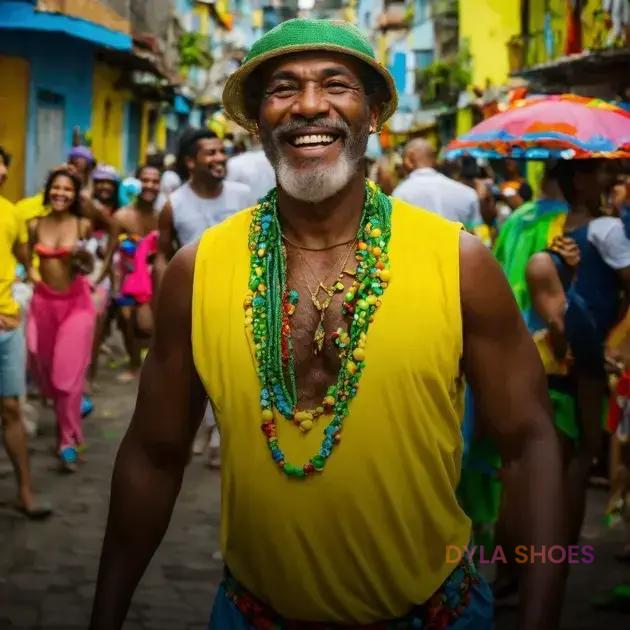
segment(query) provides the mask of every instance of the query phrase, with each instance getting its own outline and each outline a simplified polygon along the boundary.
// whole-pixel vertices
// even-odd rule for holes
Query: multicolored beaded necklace
[[[328,458],[341,439],[341,431],[365,364],[365,347],[368,329],[380,304],[380,299],[390,280],[388,249],[391,231],[391,201],[372,181],[366,181],[365,201],[357,236],[356,260],[357,266],[353,283],[346,294],[342,309],[343,315],[351,318],[347,332],[339,328],[331,337],[338,348],[341,365],[336,384],[330,387],[321,405],[313,410],[298,410],[293,347],[289,319],[294,310],[300,295],[287,287],[287,261],[277,209],[277,190],[271,190],[254,209],[249,236],[249,246],[251,253],[249,288],[245,301],[245,324],[253,339],[257,364],[257,371],[261,384],[260,401],[263,431],[273,460],[288,477],[303,478],[323,470]],[[278,443],[277,427],[273,412],[274,408],[305,432],[311,429],[315,420],[326,412],[332,414],[332,419],[324,431],[324,438],[318,453],[302,466],[289,463]]]

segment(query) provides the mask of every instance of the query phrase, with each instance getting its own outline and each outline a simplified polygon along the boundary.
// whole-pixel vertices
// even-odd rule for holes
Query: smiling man
[[[152,288],[152,267],[157,249],[157,238],[158,216],[154,209],[155,202],[159,194],[161,173],[156,167],[147,165],[138,168],[136,175],[141,185],[140,194],[132,204],[117,211],[111,219],[107,249],[102,268],[95,282],[97,286],[111,276],[114,255],[118,252],[120,264],[119,269],[119,284],[116,288],[115,304],[118,309],[120,327],[129,359],[129,369],[118,376],[120,382],[128,382],[137,378],[141,365],[141,351],[153,331],[153,319],[151,307]]]
[[[186,183],[171,194],[160,215],[160,254],[163,262],[170,260],[178,248],[193,242],[208,228],[215,225],[252,202],[253,198],[248,186],[237,182],[225,181],[227,159],[223,141],[211,130],[196,130],[184,136],[180,150],[190,177]]]
[[[190,128],[182,135],[178,160],[189,175],[188,181],[172,193],[159,215],[159,249],[156,264],[155,282],[159,288],[167,264],[178,249],[197,240],[206,229],[219,223],[231,215],[256,201],[249,186],[239,182],[227,181],[227,158],[223,141],[213,131]],[[194,451],[202,453],[208,445],[208,465],[213,468],[220,466],[220,459],[214,452],[217,448],[210,445],[216,426],[211,407],[208,406],[203,424],[199,431]]]
[[[109,220],[119,207],[118,201],[120,184],[120,176],[114,167],[109,165],[101,165],[95,169],[92,175],[93,189],[93,203],[96,202],[97,208]]]
[[[460,426],[463,378],[469,379],[488,432],[498,440],[504,460],[521,471],[507,498],[516,545],[562,544],[560,454],[551,422],[542,368],[501,271],[481,243],[454,223],[390,198],[365,179],[363,158],[369,134],[377,130],[397,108],[394,82],[359,31],[347,23],[300,19],[285,22],[260,39],[224,87],[224,108],[237,123],[260,136],[279,183],[259,204],[206,231],[199,242],[183,249],[167,268],[158,305],[155,341],[144,368],[134,418],[120,448],[113,479],[111,504],[91,628],[120,628],[136,586],[167,527],[207,396],[212,401],[222,434],[222,501],[221,544],[226,567],[209,622],[212,629],[361,627],[484,630],[492,627],[492,598],[486,584],[467,560],[449,565],[446,549],[468,545],[471,525],[455,499],[463,452]],[[555,628],[562,591],[563,566],[528,565],[522,582],[521,629]]]

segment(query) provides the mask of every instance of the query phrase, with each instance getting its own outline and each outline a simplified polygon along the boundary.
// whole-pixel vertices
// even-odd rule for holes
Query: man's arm
[[[158,244],[158,253],[155,260],[153,276],[154,288],[154,296],[157,297],[167,265],[175,253],[175,249],[174,244],[176,240],[176,236],[173,219],[173,211],[171,202],[168,200],[159,215],[158,224],[159,235]]]
[[[88,219],[93,222],[95,222],[101,218],[100,214],[97,210],[96,204],[96,200],[92,198],[89,192],[83,190],[80,194],[80,208],[81,214],[84,218]]]
[[[96,229],[104,228],[108,229],[114,217],[110,217],[106,207],[99,201],[93,198],[91,198],[89,202],[91,206],[90,216],[88,216]]]
[[[123,232],[123,228],[119,221],[116,217],[113,217],[109,225],[109,230],[107,247],[101,271],[95,282],[95,285],[100,284],[111,272],[114,255],[118,246],[119,235]]]
[[[545,376],[540,359],[502,272],[490,253],[473,237],[462,233],[460,254],[462,311],[464,331],[464,371],[473,390],[480,421],[487,434],[497,443],[505,466],[513,471],[506,486],[507,528],[513,536],[514,545],[535,546],[536,550],[566,543],[562,519],[563,497],[560,443],[553,426]],[[522,567],[519,629],[547,630],[556,627],[563,593],[565,574],[565,566],[538,561]]]
[[[35,283],[38,279],[33,272],[33,268],[31,263],[31,259],[29,245],[28,243],[15,243],[13,250],[14,255],[17,261],[24,266],[26,280]]]
[[[569,349],[565,326],[565,315],[567,304],[567,299],[561,279],[555,264],[548,252],[538,252],[531,257],[526,268],[526,279],[534,310],[542,319],[546,323],[549,335],[549,339],[555,358],[560,361],[565,360]],[[563,236],[555,238],[550,248],[562,257],[563,263],[574,273],[580,261],[580,252],[579,248],[573,239]]]
[[[108,523],[103,547],[90,630],[115,630],[121,628],[134,591],[167,528],[190,454],[191,444],[203,414],[206,398],[204,390],[193,364],[191,338],[192,281],[196,246],[190,246],[179,252],[167,269],[157,311],[155,336],[150,352],[143,366],[137,403],[131,424],[120,446],[114,469]]]
[[[18,218],[18,234],[13,246],[13,253],[16,259],[25,269],[27,278],[30,278],[31,274],[31,260],[29,244],[29,234],[27,224],[20,218]]]

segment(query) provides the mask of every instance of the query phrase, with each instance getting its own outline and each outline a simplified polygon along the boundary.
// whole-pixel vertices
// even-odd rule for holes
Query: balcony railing
[[[550,61],[556,58],[562,54],[562,32],[558,30],[553,32],[541,31],[535,32],[525,35],[519,35],[511,38],[507,43],[507,50],[510,73],[518,73],[526,68]]]
[[[540,30],[515,36],[506,43],[510,69],[511,73],[516,73],[529,68],[552,61],[565,55],[564,48],[565,34],[562,28]],[[592,15],[592,19],[583,24],[583,39],[582,44],[585,51],[598,51],[619,48],[626,48],[630,46],[630,28],[622,29],[616,33],[606,19],[606,14],[602,11],[595,11]]]

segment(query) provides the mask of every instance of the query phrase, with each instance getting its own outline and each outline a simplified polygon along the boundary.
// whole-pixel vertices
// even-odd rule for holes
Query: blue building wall
[[[409,46],[415,57],[415,68],[422,69],[431,64],[434,58],[435,41],[433,20],[431,16],[431,9],[428,0],[416,0],[415,5],[414,22],[410,33]]]
[[[25,31],[2,30],[0,41],[0,54],[4,54],[26,58],[30,63],[30,78],[28,124],[26,148],[26,188],[28,193],[32,194],[41,188],[42,182],[37,181],[35,145],[37,136],[37,100],[39,91],[49,92],[63,97],[65,106],[64,127],[64,145],[59,152],[61,157],[66,156],[72,145],[73,130],[76,126],[83,132],[89,130],[91,125],[94,55],[94,48],[90,43],[61,34],[53,33],[49,34]]]
[[[375,27],[379,15],[383,9],[384,4],[383,0],[359,0],[357,11],[357,26],[364,32],[370,34]]]

